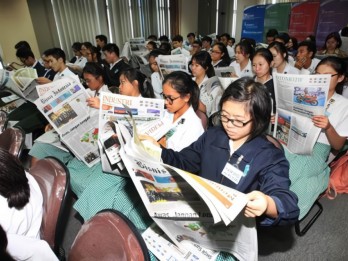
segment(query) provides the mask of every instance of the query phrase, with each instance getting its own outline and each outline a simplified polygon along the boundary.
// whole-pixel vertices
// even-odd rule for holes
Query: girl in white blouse
[[[299,74],[300,72],[298,69],[293,66],[289,64],[288,59],[289,56],[286,48],[284,44],[276,41],[271,43],[268,47],[273,56],[273,64],[272,73],[277,72],[277,73],[290,74]]]

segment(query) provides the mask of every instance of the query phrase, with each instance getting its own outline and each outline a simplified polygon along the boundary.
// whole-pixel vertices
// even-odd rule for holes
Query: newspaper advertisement
[[[178,55],[159,55],[156,59],[156,61],[160,70],[160,74],[163,80],[165,78],[164,77],[172,72],[177,71],[183,71],[187,73],[189,73],[188,66],[188,61],[185,55],[181,54],[176,54]]]
[[[273,135],[283,144],[287,147],[290,152],[300,154],[311,154],[312,150],[321,130],[320,128],[314,126],[311,119],[315,115],[325,115],[326,104],[331,77],[330,75],[302,75],[280,74],[275,73],[273,77],[277,109],[277,113],[276,122]]]
[[[100,161],[98,146],[98,110],[91,108],[87,105],[87,100],[89,96],[84,87],[74,78],[67,77],[47,84],[38,86],[38,92],[41,96],[34,103],[47,119],[57,133],[60,139],[78,159],[82,160],[87,166],[91,167]],[[47,139],[53,139],[55,133],[53,133]]]
[[[127,96],[116,94],[101,92],[100,98],[101,104],[99,115],[99,128],[100,132],[98,145],[99,145],[101,159],[103,171],[108,173],[127,176],[129,175],[123,172],[124,166],[119,154],[120,147],[122,142],[126,143],[133,136],[133,124],[128,113],[130,113],[135,123],[140,126],[147,123],[148,128],[153,131],[161,127],[155,123],[150,126],[148,122],[155,122],[164,117],[164,99],[156,99]]]
[[[247,202],[246,196],[242,193],[227,187],[175,168],[168,165],[138,157],[132,156],[125,152],[131,150],[126,144],[125,151],[121,150],[120,154],[133,181],[150,215],[156,223],[179,249],[185,258],[179,259],[177,251],[167,254],[175,256],[179,260],[192,260],[192,256],[199,260],[214,260],[220,251],[228,252],[242,260],[257,260],[257,239],[254,219],[246,219],[241,212]]]

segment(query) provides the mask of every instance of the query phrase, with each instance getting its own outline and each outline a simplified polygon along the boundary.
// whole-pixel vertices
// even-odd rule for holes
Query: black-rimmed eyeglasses
[[[251,119],[245,122],[243,122],[239,120],[231,119],[229,118],[225,115],[220,114],[220,119],[222,123],[226,123],[231,122],[235,127],[239,127],[241,128],[245,126],[253,120]]]
[[[165,95],[163,92],[161,94],[164,100],[165,99],[171,106],[175,100],[181,97],[181,96],[176,97],[174,98],[170,96]]]

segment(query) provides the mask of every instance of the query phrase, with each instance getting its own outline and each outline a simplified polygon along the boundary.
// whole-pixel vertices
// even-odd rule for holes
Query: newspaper
[[[35,69],[26,67],[27,68],[23,68],[13,71],[9,71],[1,69],[0,72],[0,86],[5,89],[16,95],[20,98],[33,102],[39,97],[36,91],[36,87],[37,83],[36,83],[35,79],[38,78],[37,73]]]
[[[174,55],[159,55],[156,59],[156,61],[160,70],[160,74],[162,79],[167,75],[174,71],[183,71],[187,73],[189,73],[188,66],[188,60],[186,56],[182,54],[178,54]]]
[[[75,78],[65,77],[65,78],[46,84],[37,86],[37,90],[39,97],[35,102],[36,106],[47,119],[54,129],[59,139],[55,138],[55,132],[47,133],[37,141],[40,142],[45,142],[53,144],[59,144],[59,141],[63,142],[76,157],[84,162],[89,168],[100,161],[98,146],[98,111],[87,106],[87,100],[89,96],[84,87]]]
[[[240,213],[248,201],[246,195],[233,189],[167,165],[152,160],[135,144],[136,136],[135,130],[133,142],[128,142],[120,151],[120,155],[149,213],[155,222],[179,249],[172,252],[168,250],[168,254],[179,260],[214,260],[220,251],[230,252],[240,260],[257,260],[257,238],[255,224],[255,220],[246,218]],[[157,235],[160,241],[164,242],[163,236]],[[145,236],[149,233],[154,233],[154,231],[146,231]]]
[[[282,74],[274,73],[273,77],[277,109],[277,116],[273,135],[283,144],[287,147],[290,152],[300,154],[311,154],[312,150],[321,130],[320,128],[314,126],[311,119],[315,115],[325,115],[326,104],[331,77],[330,75],[300,75]]]
[[[126,143],[132,135],[133,131],[133,124],[131,121],[127,111],[130,111],[135,124],[139,125],[144,125],[143,132],[152,132],[164,135],[163,131],[158,131],[164,127],[159,122],[160,119],[164,118],[164,99],[155,99],[127,96],[116,94],[101,92],[100,98],[101,102],[101,106],[99,114],[99,147],[103,171],[108,173],[127,176],[129,175],[123,172],[124,166],[119,154],[120,147],[123,142]]]
[[[217,76],[223,89],[225,89],[234,81],[238,79],[237,77],[232,77],[230,76],[236,74],[234,68],[231,66],[227,66],[229,67],[220,67],[214,68],[215,74],[215,76]]]

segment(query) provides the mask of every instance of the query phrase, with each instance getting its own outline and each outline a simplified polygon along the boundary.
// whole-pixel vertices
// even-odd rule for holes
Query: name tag
[[[233,182],[233,183],[238,184],[240,180],[244,175],[244,173],[240,170],[229,163],[227,163],[224,168],[222,172],[223,177],[224,176]]]

